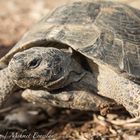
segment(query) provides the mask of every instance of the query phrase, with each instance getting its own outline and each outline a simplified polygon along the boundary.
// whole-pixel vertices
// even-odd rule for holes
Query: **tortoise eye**
[[[33,69],[39,66],[39,65],[41,61],[41,59],[39,58],[35,58],[29,62],[28,65],[29,68]]]

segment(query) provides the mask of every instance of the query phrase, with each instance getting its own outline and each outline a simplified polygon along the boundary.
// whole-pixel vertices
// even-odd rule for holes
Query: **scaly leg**
[[[16,88],[16,86],[14,82],[13,81],[13,76],[15,75],[11,75],[13,74],[9,72],[8,68],[4,68],[6,69],[0,70],[0,106],[2,106],[2,105],[11,94]]]
[[[49,93],[48,91],[40,90],[30,90],[28,89],[24,91],[22,95],[23,97],[24,98],[30,102],[42,104],[50,104],[54,106],[66,108],[69,108],[83,110],[90,110],[95,111],[100,110],[102,115],[106,115],[107,112],[109,108],[115,105],[115,103],[111,100],[107,98],[105,98],[99,95],[95,94],[96,95],[87,92],[85,91],[63,91],[58,93],[57,94],[55,90],[55,93]]]

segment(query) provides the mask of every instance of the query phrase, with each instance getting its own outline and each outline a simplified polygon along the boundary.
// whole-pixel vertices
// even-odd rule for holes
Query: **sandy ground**
[[[121,110],[114,112],[110,112],[106,117],[100,116],[99,112],[94,113],[92,112],[86,112],[74,110],[53,108],[49,107],[47,109],[43,109],[39,106],[35,106],[23,100],[20,96],[21,91],[17,91],[12,99],[8,101],[4,108],[0,109],[0,139],[24,139],[33,139],[37,138],[41,140],[47,139],[54,140],[117,140],[122,140],[120,139],[129,140],[140,140],[140,126],[138,119],[127,120],[131,118],[129,114],[125,111]],[[48,13],[53,9],[58,6],[69,1],[67,0],[58,0],[60,1],[52,0],[23,0],[5,0],[0,0],[0,57],[2,57],[22,36],[27,30],[43,16]],[[140,8],[140,0],[119,0],[136,8]],[[115,0],[113,1],[119,1]]]

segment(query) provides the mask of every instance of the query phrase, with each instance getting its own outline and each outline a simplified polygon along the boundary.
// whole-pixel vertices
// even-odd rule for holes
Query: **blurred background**
[[[103,140],[115,140],[115,139],[119,140],[123,139],[128,140],[139,140],[140,134],[140,130],[134,129],[131,124],[126,128],[120,124],[121,125],[117,125],[109,122],[111,120],[117,119],[119,121],[116,123],[123,122],[125,125],[125,120],[131,117],[127,113],[122,115],[118,114],[109,114],[106,119],[98,114],[96,115],[91,112],[82,112],[65,109],[48,109],[51,113],[46,115],[46,112],[42,111],[39,107],[34,107],[30,104],[26,102],[20,97],[17,96],[21,95],[18,92],[14,99],[7,105],[5,109],[0,110],[0,139],[8,132],[19,132],[19,135],[26,128],[28,128],[30,133],[34,134],[34,131],[39,131],[40,134],[48,134],[49,129],[54,133],[49,135],[52,135],[54,140],[84,140],[95,139],[99,140],[103,138]],[[69,2],[69,0],[0,0],[0,58],[18,41],[28,29],[42,17],[47,14],[51,11],[56,7],[63,4]],[[125,3],[134,7],[140,9],[140,0],[111,0],[114,1]],[[21,125],[21,120],[26,124]],[[47,138],[43,137],[39,139],[42,140]],[[73,0],[71,1],[77,1]]]
[[[42,17],[52,10],[53,9],[58,6],[66,3],[70,1],[71,0],[24,0],[24,3],[23,0],[0,0],[0,53],[2,50],[2,46],[11,46],[16,43],[27,30]],[[126,3],[136,8],[140,8],[140,0],[112,0],[115,1]],[[75,1],[77,0],[73,0],[71,1]]]

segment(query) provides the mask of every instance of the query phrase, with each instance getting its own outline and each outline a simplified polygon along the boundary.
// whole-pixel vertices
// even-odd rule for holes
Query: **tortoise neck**
[[[49,91],[50,91],[62,88],[74,82],[76,82],[80,80],[85,74],[85,71],[81,66],[75,59],[71,58],[71,60],[70,64],[67,65],[66,70],[67,71],[65,75],[62,77],[53,82],[52,82],[48,85],[46,86]]]
[[[0,106],[3,104],[12,93],[16,88],[17,87],[13,80],[14,76],[9,70],[10,69],[6,68],[2,70],[0,70]]]

